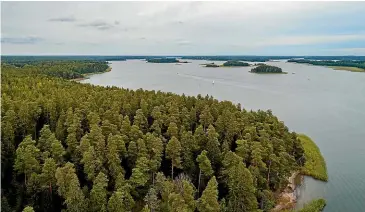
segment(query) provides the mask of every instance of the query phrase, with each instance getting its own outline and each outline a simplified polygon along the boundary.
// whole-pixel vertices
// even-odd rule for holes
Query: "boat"
[[[212,84],[214,84],[215,83],[213,79]]]
[[[292,72],[292,74],[295,74],[295,72]]]

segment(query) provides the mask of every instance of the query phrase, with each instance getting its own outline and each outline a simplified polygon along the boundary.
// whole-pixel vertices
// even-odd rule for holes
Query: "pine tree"
[[[229,211],[235,212],[242,211],[252,211],[256,210],[258,205],[257,200],[255,196],[255,188],[253,182],[252,175],[241,161],[229,169],[228,180],[229,193],[228,198],[229,196],[228,205]]]
[[[106,189],[108,185],[108,179],[106,175],[104,173],[100,172],[95,179],[93,183],[93,187],[90,192],[90,203],[91,203],[90,207],[90,211],[106,211],[107,207],[107,191]]]
[[[173,173],[174,167],[179,168],[181,168],[181,149],[182,149],[179,141],[176,137],[172,137],[168,143],[166,147],[166,154],[168,159],[171,159],[171,167],[172,171],[171,174],[173,180]]]
[[[57,167],[55,160],[52,158],[47,158],[43,166],[41,176],[40,175],[41,180],[41,184],[43,188],[47,188],[52,195],[54,185],[56,185],[56,180],[55,175]]]
[[[106,156],[107,160],[108,168],[110,175],[113,179],[117,179],[116,178],[119,173],[124,171],[121,165],[121,162],[120,157],[118,153],[118,137],[113,137],[111,133],[109,136],[107,147],[107,154]]]
[[[218,202],[218,184],[214,175],[209,181],[207,186],[203,192],[201,197],[199,198],[197,206],[199,212],[219,212],[220,210],[220,206]]]
[[[154,136],[153,134],[147,133],[144,139],[145,139],[145,141],[148,153],[148,158],[150,163],[149,166],[152,173],[152,178],[154,184],[154,176],[155,174],[159,169],[161,165],[163,150],[164,150],[162,140],[159,138]]]
[[[172,138],[173,136],[177,138],[178,138],[178,128],[176,124],[177,123],[171,122],[170,122],[167,132],[167,136],[168,134],[169,138]]]
[[[195,141],[199,146],[200,149],[205,149],[207,141],[207,138],[202,125],[199,125],[196,129],[194,133],[194,137]]]
[[[31,176],[32,173],[38,173],[39,170],[40,172],[40,166],[38,158],[40,157],[40,151],[35,145],[36,141],[32,140],[31,136],[26,136],[22,142],[19,145],[16,151],[16,156],[14,166],[14,170],[18,172],[20,174],[24,174],[25,185],[26,183],[27,185],[27,178]]]
[[[87,176],[88,180],[94,180],[94,177],[95,179],[97,173],[101,170],[102,166],[102,163],[97,156],[97,154],[95,151],[93,146],[90,146],[88,150],[83,155],[83,159],[82,157],[81,163],[84,164],[84,171]]]
[[[138,151],[137,146],[135,141],[130,141],[128,147],[128,153],[127,151],[128,157],[128,164],[130,168],[133,168],[135,165],[137,159]]]
[[[136,116],[135,114],[134,119],[133,125],[135,125],[139,127],[139,128],[142,132],[146,132],[148,125],[147,120],[142,110],[140,109],[139,108],[136,112]]]
[[[53,141],[54,140],[56,139],[49,128],[49,125],[44,125],[40,132],[40,137],[38,141],[37,146],[42,152],[46,151],[50,151],[51,149],[51,145]]]
[[[127,210],[124,207],[123,200],[123,196],[121,191],[115,191],[109,199],[108,204],[108,211],[111,212],[123,212]]]
[[[152,187],[151,187],[148,192],[144,199],[145,202],[148,206],[151,212],[153,212],[157,210],[158,210],[160,202],[157,196],[157,194],[156,190]]]
[[[213,123],[213,116],[211,114],[208,106],[205,106],[204,110],[201,113],[199,117],[200,119],[200,124],[202,124],[204,129],[205,130],[209,125]]]
[[[94,147],[95,153],[96,158],[97,158],[103,163],[105,162],[106,154],[106,145],[105,138],[100,127],[96,125],[92,125],[91,128],[88,138],[92,146]]]
[[[203,150],[201,154],[197,157],[196,161],[198,162],[200,171],[199,172],[198,188],[198,192],[199,194],[201,180],[201,176],[202,174],[208,177],[209,177],[213,174],[213,170],[211,166],[211,163],[208,157],[207,156],[207,151]]]
[[[136,167],[132,169],[132,174],[130,180],[136,187],[141,186],[145,186],[148,181],[149,177],[148,173],[149,169],[149,163],[146,157],[140,157],[137,159],[136,166]]]
[[[58,190],[58,194],[64,198],[65,199],[65,203],[67,206],[67,210],[73,212],[81,212],[85,211],[86,207],[85,198],[83,193],[80,187],[79,181],[76,174],[75,173],[75,169],[73,164],[69,162],[67,162],[64,167],[60,168],[57,168],[55,176],[57,181]]]
[[[205,149],[208,150],[208,156],[214,165],[218,165],[221,161],[221,159],[220,144],[218,140],[218,133],[217,133],[212,125],[209,125],[209,127],[207,131],[207,141]]]
[[[128,136],[130,132],[131,128],[131,125],[129,117],[126,115],[123,120],[122,123],[121,130],[121,134]],[[126,142],[128,143],[127,140]]]
[[[62,164],[64,160],[63,157],[66,153],[66,152],[61,142],[58,140],[53,136],[51,137],[53,137],[51,145],[51,151],[50,149],[51,155],[51,157],[55,160],[58,165]]]

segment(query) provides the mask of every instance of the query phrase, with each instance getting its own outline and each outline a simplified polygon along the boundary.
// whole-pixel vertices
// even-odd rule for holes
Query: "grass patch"
[[[326,200],[324,199],[316,199],[318,200],[314,200],[307,204],[300,210],[297,212],[321,212],[324,208],[326,205]]]
[[[298,137],[300,140],[303,146],[305,154],[306,160],[305,164],[301,171],[302,174],[306,175],[311,176],[316,179],[324,181],[328,181],[327,170],[325,161],[317,145],[307,136],[303,134],[299,134]]]
[[[365,72],[365,69],[360,68],[356,67],[352,67],[340,66],[328,66],[328,67],[333,69],[336,70],[344,70],[354,72]]]

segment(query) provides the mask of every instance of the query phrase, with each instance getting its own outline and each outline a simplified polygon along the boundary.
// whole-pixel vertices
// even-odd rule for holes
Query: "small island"
[[[250,70],[252,71],[249,72],[253,73],[266,74],[285,74],[288,72],[283,72],[281,68],[274,66],[272,66],[264,64],[262,65],[260,65]]]
[[[224,65],[221,66],[226,67],[246,67],[251,65],[248,63],[243,62],[234,60],[229,60],[231,61],[228,61],[222,64]]]
[[[187,61],[182,61],[178,60],[175,58],[153,58],[151,59],[147,59],[147,62],[150,63],[190,63]]]
[[[209,63],[205,64],[200,64],[203,65],[205,67],[215,67],[213,68],[217,67],[221,67],[220,66],[214,63]]]

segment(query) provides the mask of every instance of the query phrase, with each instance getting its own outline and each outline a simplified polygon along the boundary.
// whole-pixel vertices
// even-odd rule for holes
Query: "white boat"
[[[214,80],[213,79],[212,84],[214,84]]]

